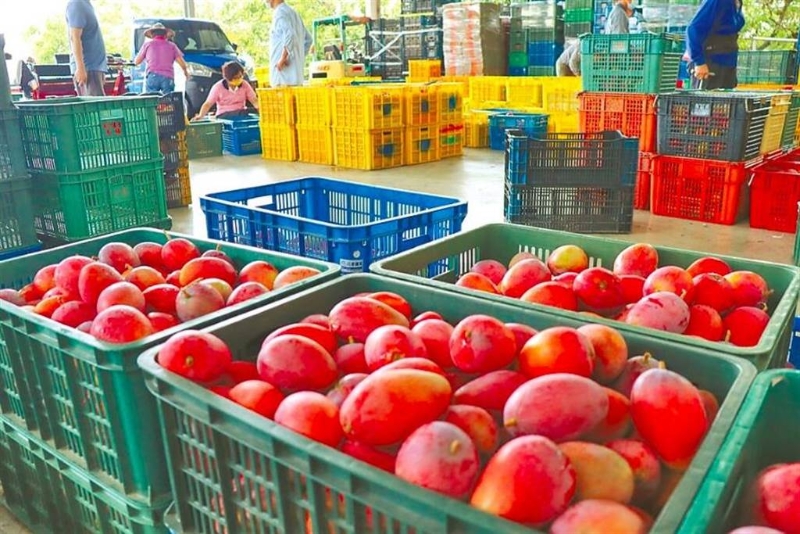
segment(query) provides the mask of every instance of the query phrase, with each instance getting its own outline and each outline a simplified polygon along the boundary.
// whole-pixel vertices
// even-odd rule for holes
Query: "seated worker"
[[[258,110],[258,102],[256,94],[248,82],[244,80],[244,68],[237,62],[231,61],[224,64],[222,68],[223,79],[213,85],[204,104],[193,120],[198,120],[206,116],[212,107],[216,104],[216,118],[223,119],[239,116],[247,115],[251,112],[247,108],[248,101]]]
[[[581,72],[581,60],[580,39],[577,39],[571,44],[565,47],[564,51],[558,59],[556,63],[556,75],[561,77],[580,76]],[[618,0],[607,18],[605,25],[605,34],[629,34],[629,17],[633,14],[630,5],[629,0]]]
[[[144,43],[133,63],[138,66],[146,60],[147,68],[144,89],[146,93],[156,93],[167,94],[173,92],[175,88],[173,63],[177,62],[183,70],[184,74],[188,79],[187,66],[183,58],[183,54],[176,44],[169,40],[174,36],[174,32],[160,23],[156,23],[144,33],[144,37],[151,39]]]
[[[690,60],[689,68],[692,75],[692,87],[696,89],[734,89],[738,84],[736,70],[738,59],[738,36],[745,23],[741,0],[704,0],[688,27],[686,32],[687,50]]]

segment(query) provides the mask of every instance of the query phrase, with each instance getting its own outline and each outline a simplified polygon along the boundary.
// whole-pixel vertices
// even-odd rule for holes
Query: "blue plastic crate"
[[[527,46],[528,62],[529,66],[539,66],[546,67],[553,66],[564,50],[564,45],[551,42],[529,42]]]
[[[508,72],[509,76],[527,76],[527,67],[509,67]]]
[[[260,130],[258,117],[252,116],[244,116],[230,119],[219,119],[223,127],[222,133],[223,147],[224,152],[232,155],[241,156],[259,154],[262,152]]]
[[[792,364],[796,368],[800,369],[800,317],[795,317],[793,325],[792,334],[790,345],[790,349],[788,357],[788,362]]]
[[[366,272],[371,263],[458,232],[467,213],[467,203],[459,199],[389,188],[358,184],[326,178],[308,177],[278,183],[211,194],[200,198],[200,205],[206,217],[206,228],[210,238],[339,263],[345,273]]]
[[[519,130],[532,137],[543,135],[547,134],[548,122],[548,115],[542,114],[504,113],[500,113],[489,117],[489,126],[490,148],[494,150],[505,150],[506,146],[506,130]]]

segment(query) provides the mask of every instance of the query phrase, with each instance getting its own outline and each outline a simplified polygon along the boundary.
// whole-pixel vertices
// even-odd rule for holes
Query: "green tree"
[[[800,0],[772,0],[764,2],[743,4],[746,21],[746,25],[742,36],[746,39],[753,37],[784,38],[796,38],[800,27]],[[791,44],[778,45],[756,41],[757,48],[792,48]]]
[[[63,16],[55,16],[44,20],[41,24],[29,27],[25,33],[25,38],[37,62],[42,63],[50,63],[55,61],[55,54],[69,52],[69,47],[67,36],[66,24]]]

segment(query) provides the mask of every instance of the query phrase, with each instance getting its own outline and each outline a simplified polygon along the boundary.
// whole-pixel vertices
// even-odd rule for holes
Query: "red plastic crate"
[[[746,195],[742,194],[751,170],[745,163],[675,157],[659,155],[655,158],[652,180],[652,204],[651,209],[653,214],[691,220],[730,225],[735,223],[740,216],[746,214]]]
[[[579,109],[580,131],[590,133],[618,130],[626,136],[639,138],[640,142],[639,148],[643,152],[656,153],[657,135],[657,115],[655,109],[655,95],[649,94],[627,93],[605,93],[585,92],[578,95]]]
[[[634,209],[649,210],[650,206],[651,184],[655,154],[646,152],[640,152],[638,161],[637,174],[634,195]]]
[[[753,177],[750,188],[751,194],[750,227],[792,233],[796,232],[798,215],[797,208],[800,197],[800,161],[784,160],[778,160],[765,163],[754,168]]]

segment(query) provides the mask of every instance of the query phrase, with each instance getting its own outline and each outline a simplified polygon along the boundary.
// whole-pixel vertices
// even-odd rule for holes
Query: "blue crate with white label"
[[[235,117],[219,120],[223,127],[222,131],[223,149],[223,153],[239,156],[253,155],[262,153],[259,119],[257,116],[247,115],[249,116]]]
[[[340,265],[344,273],[367,272],[371,263],[458,232],[467,213],[467,202],[455,198],[360,184],[320,177],[307,177],[283,182],[211,194],[200,198],[200,205],[206,217],[206,227],[209,238],[330,261]]]
[[[564,45],[559,43],[549,42],[528,42],[527,49],[528,66],[553,66],[564,50]]]
[[[523,132],[530,137],[538,137],[547,133],[548,125],[548,114],[513,113],[498,113],[489,117],[489,126],[490,148],[493,150],[505,150],[506,146],[506,130],[517,130]]]

